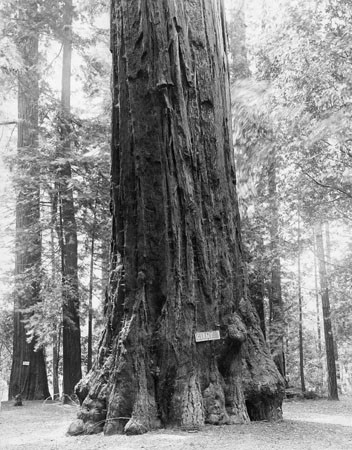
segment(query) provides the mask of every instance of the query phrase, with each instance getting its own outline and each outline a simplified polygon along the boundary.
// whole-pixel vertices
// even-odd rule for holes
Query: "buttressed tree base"
[[[269,355],[255,310],[246,291],[232,145],[228,70],[226,52],[227,40],[223,7],[221,0],[113,0],[111,8],[113,69],[112,202],[113,221],[112,240],[112,268],[105,310],[106,323],[99,349],[99,354],[91,371],[78,385],[76,390],[81,403],[80,419],[72,428],[87,433],[99,432],[136,434],[164,426],[197,429],[205,424],[232,424],[255,420],[280,418],[283,393],[283,381]]]

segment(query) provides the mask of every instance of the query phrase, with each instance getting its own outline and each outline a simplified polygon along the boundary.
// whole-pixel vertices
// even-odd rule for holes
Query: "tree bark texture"
[[[265,286],[264,277],[261,273],[257,273],[252,277],[249,278],[249,287],[248,285],[250,297],[253,303],[257,313],[260,321],[260,326],[264,337],[266,340],[266,334],[265,311],[264,303],[265,291]]]
[[[142,433],[161,426],[178,426],[184,429],[197,429],[205,423],[218,424],[244,423],[251,417],[264,419],[281,416],[282,380],[269,355],[254,307],[246,298],[231,133],[229,86],[226,52],[226,33],[222,2],[195,0],[152,0],[139,1],[113,0],[112,5],[113,100],[112,181],[113,237],[113,267],[106,309],[106,325],[100,345],[99,355],[93,369],[79,385],[77,393],[83,403],[80,415],[88,432],[98,429],[100,420],[106,433]],[[195,332],[219,331],[221,340],[195,342]]]
[[[69,401],[74,393],[74,387],[82,377],[81,364],[80,324],[79,309],[78,274],[78,254],[77,231],[73,194],[71,183],[72,174],[69,160],[71,149],[70,131],[71,133],[70,119],[71,71],[72,47],[72,25],[73,9],[72,0],[66,0],[64,6],[63,52],[61,104],[62,109],[60,127],[62,143],[59,152],[59,156],[66,160],[58,169],[58,183],[60,219],[62,238],[59,238],[61,244],[62,262],[63,308],[63,395],[64,401]]]
[[[334,340],[331,320],[328,283],[325,259],[325,255],[323,241],[322,224],[319,222],[316,226],[315,231],[317,255],[318,261],[320,284],[322,303],[323,318],[325,342],[328,377],[328,398],[331,400],[338,400],[338,393],[334,345]]]
[[[37,12],[37,1],[30,1],[21,1],[19,5],[19,14],[18,47],[23,61],[24,67],[18,78],[18,175],[16,211],[15,284],[13,358],[9,389],[9,398],[21,393],[23,399],[32,400],[44,399],[50,396],[48,385],[44,352],[42,348],[35,351],[36,337],[28,344],[24,322],[30,312],[30,308],[40,301],[41,244],[40,221],[40,189],[38,177],[33,168],[38,149],[38,112],[39,90],[38,59],[38,35],[33,29]]]

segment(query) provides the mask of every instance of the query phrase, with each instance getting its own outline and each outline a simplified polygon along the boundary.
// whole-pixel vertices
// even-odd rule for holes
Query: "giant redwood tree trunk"
[[[250,417],[259,419],[279,417],[282,397],[282,380],[267,351],[255,309],[247,297],[244,282],[240,231],[230,127],[230,106],[223,7],[221,1],[184,0],[112,0],[113,96],[112,184],[113,240],[110,291],[106,305],[106,323],[97,360],[91,372],[78,386],[77,393],[83,403],[80,415],[86,431],[99,430],[99,423],[104,424],[105,433],[140,433],[162,426],[179,426],[185,429],[197,429],[205,423],[226,424],[247,422]],[[221,339],[196,342],[196,332],[218,331]]]
[[[49,393],[44,352],[41,347],[36,351],[36,337],[29,343],[27,339],[24,321],[30,313],[30,309],[40,300],[41,244],[40,221],[40,189],[38,175],[34,170],[38,149],[38,112],[39,90],[38,59],[38,35],[35,30],[35,23],[37,12],[37,0],[24,0],[19,3],[18,47],[24,66],[18,78],[18,171],[16,209],[15,287],[14,298],[14,324],[13,357],[9,389],[9,398],[21,394],[23,399],[34,400],[49,398]]]

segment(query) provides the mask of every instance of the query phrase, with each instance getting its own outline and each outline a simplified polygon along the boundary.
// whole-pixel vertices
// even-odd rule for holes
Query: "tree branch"
[[[5,122],[0,122],[0,126],[11,125],[17,124],[19,122],[17,121],[3,121]]]
[[[315,183],[320,186],[324,188],[325,188],[337,191],[345,195],[349,198],[352,199],[352,194],[349,193],[341,188],[337,186],[328,185],[321,182],[317,180],[313,177],[307,172],[299,165],[302,172],[305,175]]]

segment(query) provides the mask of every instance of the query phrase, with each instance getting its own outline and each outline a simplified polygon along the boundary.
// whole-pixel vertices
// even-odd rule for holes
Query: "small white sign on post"
[[[220,338],[220,331],[218,330],[213,330],[215,331],[200,332],[196,332],[195,334],[195,338],[196,342],[201,342],[208,341],[219,340]]]
[[[28,361],[23,361],[22,365],[23,363],[23,366],[29,366],[30,364],[30,362]]]

